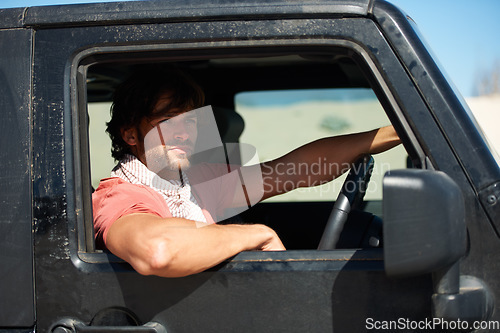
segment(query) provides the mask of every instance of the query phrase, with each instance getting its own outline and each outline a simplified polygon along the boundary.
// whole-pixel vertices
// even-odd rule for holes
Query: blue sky
[[[420,31],[445,71],[465,97],[476,95],[475,86],[480,75],[492,69],[496,62],[500,65],[500,39],[497,35],[500,31],[500,20],[496,17],[500,11],[500,0],[389,0],[402,9],[416,21]],[[53,4],[103,2],[102,0],[0,0],[0,8]]]
[[[465,97],[476,95],[475,87],[479,76],[485,74],[493,68],[496,63],[500,66],[500,24],[498,17],[500,10],[500,0],[392,0],[391,2],[398,6],[414,19],[422,34],[444,70]]]

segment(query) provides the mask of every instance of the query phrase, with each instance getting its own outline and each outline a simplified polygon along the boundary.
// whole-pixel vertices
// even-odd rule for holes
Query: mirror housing
[[[383,215],[384,253],[385,269],[388,276],[397,277],[414,276],[434,272],[450,266],[459,260],[466,253],[466,231],[464,201],[461,190],[451,178],[443,172],[417,169],[392,170],[385,174],[383,182]]]

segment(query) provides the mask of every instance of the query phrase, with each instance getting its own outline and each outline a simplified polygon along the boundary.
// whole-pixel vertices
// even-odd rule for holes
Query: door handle
[[[51,330],[52,333],[118,333],[122,332],[129,333],[167,333],[166,328],[161,324],[157,322],[149,322],[141,326],[89,326],[78,320],[72,319],[63,319],[53,326]]]

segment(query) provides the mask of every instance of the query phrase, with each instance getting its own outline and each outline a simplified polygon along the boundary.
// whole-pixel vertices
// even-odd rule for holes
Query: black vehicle
[[[429,329],[500,330],[496,300],[500,299],[500,203],[500,168],[464,102],[447,81],[422,42],[413,21],[393,5],[380,0],[326,0],[271,2],[256,0],[130,2],[23,8],[0,10],[0,108],[1,112],[0,237],[0,332],[355,332],[390,329],[417,331]],[[112,254],[95,249],[91,199],[94,177],[105,177],[100,170],[110,171],[109,150],[99,151],[104,144],[94,127],[105,122],[113,89],[134,69],[151,64],[179,67],[193,76],[206,90],[207,103],[222,110],[218,119],[223,140],[238,143],[253,127],[254,139],[278,128],[282,133],[274,140],[267,138],[256,148],[270,149],[279,141],[307,140],[326,135],[392,123],[404,143],[395,166],[381,173],[379,157],[374,156],[375,170],[369,186],[377,186],[380,196],[367,196],[351,210],[347,223],[338,217],[351,209],[339,187],[320,199],[298,192],[293,198],[261,203],[242,214],[241,219],[268,224],[278,232],[288,250],[283,252],[244,252],[205,272],[182,278],[163,278],[139,275],[127,264]],[[369,104],[343,110],[342,97],[325,106],[323,98],[306,107],[287,104],[290,97],[313,91],[370,94]],[[283,109],[255,109],[242,97],[251,96],[258,101],[265,92],[288,92]],[[368,171],[373,161],[367,157],[351,170]],[[323,234],[323,243],[334,249],[317,249]],[[349,175],[369,181],[367,175]]]

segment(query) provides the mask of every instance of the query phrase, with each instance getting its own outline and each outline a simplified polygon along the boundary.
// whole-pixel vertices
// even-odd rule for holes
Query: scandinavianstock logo
[[[241,213],[261,201],[265,192],[282,193],[297,189],[327,184],[336,185],[325,179],[322,175],[336,175],[347,171],[352,165],[344,164],[328,163],[326,158],[320,158],[316,161],[302,162],[277,162],[271,167],[260,163],[256,148],[248,144],[222,142],[212,106],[205,106],[159,122],[144,136],[144,145],[147,167],[159,177],[165,179],[174,172],[178,172],[190,187],[193,194],[201,202],[216,205],[217,214],[213,218],[216,223]],[[359,184],[345,184],[348,190],[357,188]],[[319,189],[331,193],[336,189],[326,188],[324,186]]]

